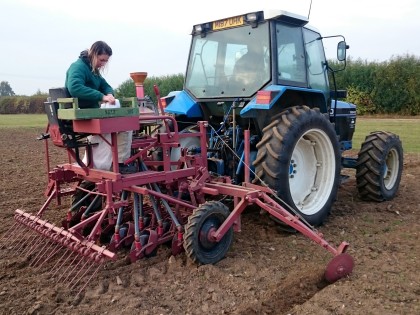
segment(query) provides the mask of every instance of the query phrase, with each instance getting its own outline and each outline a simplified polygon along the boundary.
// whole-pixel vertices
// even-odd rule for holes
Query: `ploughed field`
[[[154,257],[142,259],[133,264],[126,264],[124,250],[120,252],[118,261],[105,264],[89,282],[84,292],[78,297],[66,287],[65,269],[51,272],[57,262],[53,259],[38,267],[30,266],[37,252],[27,258],[24,252],[17,255],[3,239],[12,234],[10,240],[22,240],[27,236],[18,229],[9,230],[14,223],[13,215],[16,208],[35,213],[45,201],[44,192],[47,181],[43,143],[35,139],[44,130],[38,129],[2,129],[0,135],[1,151],[0,226],[0,302],[1,314],[207,314],[420,314],[419,236],[420,202],[420,154],[406,154],[402,179],[397,197],[393,201],[381,203],[365,202],[358,198],[353,169],[346,171],[350,178],[340,189],[337,201],[327,222],[319,229],[327,240],[336,245],[346,240],[351,244],[348,252],[355,258],[355,268],[351,276],[328,286],[322,279],[324,270],[332,255],[300,234],[291,234],[281,231],[270,218],[255,208],[247,209],[242,218],[242,231],[234,234],[233,244],[225,259],[214,265],[195,266],[183,253],[173,258],[169,247],[161,246]],[[62,206],[48,210],[47,218],[57,224],[64,218],[69,201],[65,200]],[[63,150],[50,146],[52,165],[67,161]],[[44,254],[49,253],[46,245]]]

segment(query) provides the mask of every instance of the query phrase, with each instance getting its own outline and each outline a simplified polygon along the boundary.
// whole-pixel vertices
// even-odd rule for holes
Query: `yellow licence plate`
[[[219,30],[227,28],[235,27],[240,26],[244,24],[244,20],[243,16],[236,16],[238,17],[233,17],[213,22],[213,30]]]

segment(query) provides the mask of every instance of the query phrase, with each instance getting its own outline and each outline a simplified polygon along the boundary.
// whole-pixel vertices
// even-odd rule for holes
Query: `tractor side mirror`
[[[346,43],[345,41],[340,41],[337,46],[337,59],[340,61],[345,61],[346,59],[346,51],[349,47]]]

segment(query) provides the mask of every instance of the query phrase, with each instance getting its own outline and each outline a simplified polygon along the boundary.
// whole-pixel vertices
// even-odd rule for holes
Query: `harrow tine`
[[[60,281],[66,274],[69,269],[73,264],[76,260],[78,257],[79,259],[79,254],[78,256],[75,252],[74,256],[76,256],[73,259],[62,274],[60,276],[57,281]],[[65,265],[63,263],[60,268]],[[73,267],[72,271],[74,269]],[[71,257],[70,255],[69,258]],[[66,278],[68,277],[67,275]],[[76,265],[77,267],[77,264]]]
[[[7,255],[6,250],[12,250],[17,246],[22,244],[18,242],[20,238],[18,237],[19,233],[12,233],[5,239],[4,240],[4,245],[1,246],[1,249],[5,249],[5,250],[0,256],[0,258],[5,258]],[[9,243],[10,239],[13,242]],[[10,228],[8,232],[5,233],[9,233],[10,230]],[[14,252],[16,252],[15,250]]]
[[[18,230],[17,233],[14,233],[16,236],[13,240],[9,247],[9,248],[14,250],[18,253],[23,252],[23,248],[33,239],[29,237],[32,235],[36,235],[36,231],[35,231],[31,229],[27,229],[23,226],[19,225],[20,227],[20,231]],[[18,236],[22,233],[18,233],[21,231],[24,234],[20,237]],[[25,239],[25,241],[21,240]]]
[[[72,286],[72,284],[75,279],[76,281],[73,285],[75,285],[79,282],[80,282],[83,277],[90,269],[94,263],[95,262],[91,262],[87,257],[86,260],[86,261],[81,268],[77,271],[72,280],[70,280],[67,287],[70,289],[74,286]],[[81,273],[88,263],[90,263],[90,265],[82,275],[78,278],[79,274]]]
[[[31,243],[30,248],[26,255],[26,258],[30,257],[34,252],[38,250],[41,245],[42,247],[42,243],[45,242],[45,238],[41,237],[34,237],[35,241]]]
[[[46,247],[51,245],[51,241],[47,240],[43,246],[39,249],[37,254],[33,257],[31,263],[28,265],[33,266],[34,266],[34,264],[40,259],[38,258],[42,258],[43,254],[47,251],[45,251]]]
[[[37,270],[39,270],[41,266],[53,256],[61,249],[63,248],[63,244],[58,241],[57,237],[61,235],[61,233],[64,229],[64,227],[62,227],[56,235],[51,237],[51,242],[50,240],[51,245],[50,245],[49,249],[52,249],[51,252],[45,259],[41,264]],[[59,242],[56,242],[57,241]]]
[[[32,220],[30,220],[22,214],[18,215],[16,213],[15,218],[16,222],[18,223],[21,228],[21,232],[25,232],[23,236],[19,237],[16,237],[16,241],[18,246],[19,246],[18,250],[19,252],[23,252],[22,248],[24,248],[26,244],[27,246],[30,242],[31,246],[39,239],[30,237],[32,235],[37,235],[37,231],[34,227],[33,229],[34,226],[40,218],[36,217]],[[27,240],[25,242],[21,242],[22,238]]]
[[[56,247],[44,261],[38,266],[36,270],[39,271],[44,264],[48,261],[49,261],[49,259],[56,255],[62,248],[63,250],[63,246],[59,244],[55,244],[56,246]]]
[[[34,243],[39,239],[35,237],[37,234],[35,230],[29,229],[22,237],[21,239],[17,238],[17,242],[15,246],[18,247],[15,249],[14,247],[16,253],[21,253],[24,251],[25,247],[27,247],[31,248],[33,244]],[[24,239],[25,239],[25,241],[21,241]]]
[[[70,288],[71,291],[75,288],[78,283],[89,273],[93,266],[94,267],[97,263],[97,267],[87,280],[86,280],[84,284],[79,290],[76,296],[78,296],[84,289],[91,280],[98,272],[104,261],[103,251],[98,254],[91,254],[86,256],[87,260],[87,261],[84,266],[84,268],[89,261],[91,263],[90,264],[86,269],[83,274],[79,277],[77,281],[73,283],[73,284]]]
[[[77,269],[77,268],[83,261],[83,259],[80,259],[73,267],[71,270],[63,280],[65,282],[67,282],[68,281],[70,276],[75,272],[76,272],[76,276],[78,274]],[[79,255],[76,255],[75,259],[71,262],[73,263],[74,262],[76,258],[80,258]]]
[[[10,239],[15,235],[17,234],[15,233],[9,233],[13,231],[14,231],[17,226],[21,226],[20,225],[18,222],[16,222],[4,233],[4,237],[2,239],[2,243],[4,240],[4,245],[2,245],[1,244],[0,249],[7,248],[7,244]]]
[[[43,254],[39,255],[39,253],[30,264],[30,266],[35,267],[41,260],[42,259],[46,259],[51,256],[48,255],[46,258],[44,254],[46,254],[52,251],[53,253],[54,251],[54,247],[57,247],[57,243],[55,243],[51,241],[48,242],[46,242],[46,244],[43,249],[42,248],[40,252]],[[44,249],[48,244],[48,248]]]
[[[94,276],[98,273],[99,269],[102,265],[103,264],[98,264],[98,266],[95,270],[80,289],[79,290],[76,296],[77,297],[84,289]],[[74,284],[70,289],[71,290],[73,290],[80,280]],[[92,266],[96,265],[93,263],[92,264],[88,269],[88,271],[90,270],[91,266]],[[85,275],[84,273],[83,277]]]
[[[26,256],[26,258],[30,257],[31,254],[38,249],[41,244],[45,241],[45,238],[43,237],[37,237],[35,236],[39,236],[35,233],[33,237],[29,239],[28,240],[29,247],[30,249]],[[33,231],[38,233],[39,234],[40,234],[40,230],[47,222],[46,220],[45,223],[42,225],[37,228],[39,229],[33,229]],[[25,246],[23,246],[21,252],[24,252]],[[34,221],[34,225],[36,222],[37,221]],[[22,242],[25,243],[26,245],[26,242]]]
[[[25,250],[29,250],[31,252],[37,248],[42,241],[42,238],[37,237],[37,233],[32,233],[30,238],[22,242],[21,243],[17,249],[15,251],[16,254],[21,254],[25,252]],[[29,257],[30,253],[25,254],[25,258]]]
[[[55,264],[51,270],[55,270],[51,277],[54,277],[58,271],[72,255],[73,252],[66,248],[66,249],[63,254]],[[70,252],[70,256],[69,254],[67,258],[65,258],[63,257],[65,257],[68,252]],[[62,263],[61,262],[63,259],[64,258],[64,261]],[[59,267],[58,267],[60,263],[61,263],[61,266]]]

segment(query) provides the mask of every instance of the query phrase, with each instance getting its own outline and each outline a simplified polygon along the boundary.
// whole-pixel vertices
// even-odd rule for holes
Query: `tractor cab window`
[[[305,55],[302,40],[302,32],[301,28],[282,24],[276,24],[276,31],[277,53],[277,70],[278,80],[280,84],[299,86],[305,87],[307,85],[306,80],[306,76]]]
[[[326,68],[326,62],[323,45],[320,34],[308,29],[304,29],[304,33],[305,47],[307,55],[307,63],[308,71],[309,87],[321,90],[328,94],[329,92],[328,80]]]
[[[195,47],[194,54],[190,55],[191,60],[190,67],[188,82],[192,82],[196,86],[205,86],[208,84],[214,85],[216,71],[220,73],[223,69],[217,68],[217,53],[219,46],[217,42],[204,39],[198,39],[195,43]]]
[[[246,26],[212,32],[203,37],[199,35],[193,36],[188,63],[186,78],[186,88],[197,98],[234,97],[248,97],[253,95],[266,83],[270,80],[270,57],[268,23],[262,23],[256,29],[250,26]]]

